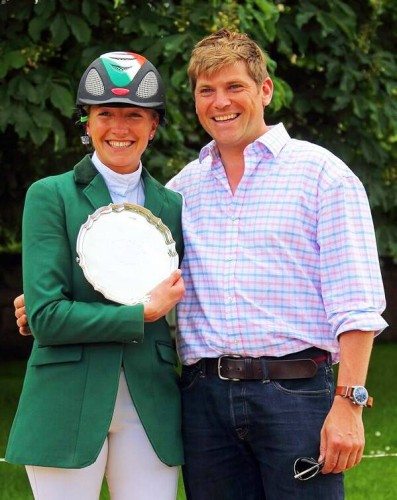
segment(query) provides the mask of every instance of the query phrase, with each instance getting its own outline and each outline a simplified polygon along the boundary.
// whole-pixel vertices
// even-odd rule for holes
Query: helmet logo
[[[123,88],[112,88],[111,91],[114,95],[121,96],[123,96],[129,93],[129,89]]]
[[[124,87],[130,84],[132,80],[146,61],[144,57],[133,53],[119,52],[112,52],[99,56],[111,81],[118,87]]]

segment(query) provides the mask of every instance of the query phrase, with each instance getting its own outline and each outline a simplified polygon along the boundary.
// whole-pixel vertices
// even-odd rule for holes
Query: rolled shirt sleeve
[[[317,241],[319,245],[322,295],[328,320],[335,336],[350,330],[374,331],[378,334],[388,325],[381,316],[385,306],[385,298],[371,213],[365,189],[357,177],[349,171],[345,176],[328,186],[319,194],[318,235]]]

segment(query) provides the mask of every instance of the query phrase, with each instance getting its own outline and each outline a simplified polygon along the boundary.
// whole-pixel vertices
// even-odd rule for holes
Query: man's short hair
[[[191,88],[194,92],[198,76],[202,74],[211,75],[215,73],[224,66],[242,61],[246,64],[248,73],[257,85],[261,85],[268,75],[267,66],[267,58],[263,50],[246,34],[231,31],[224,28],[200,40],[193,49],[187,70],[190,82]]]

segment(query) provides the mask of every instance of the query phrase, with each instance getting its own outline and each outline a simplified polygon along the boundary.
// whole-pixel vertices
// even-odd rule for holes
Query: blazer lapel
[[[88,154],[74,167],[74,175],[76,183],[82,185],[83,193],[91,203],[94,209],[97,209],[112,203],[112,200],[104,180],[95,168]]]
[[[105,206],[113,202],[104,180],[95,168],[88,154],[74,167],[74,175],[76,183],[82,185],[84,195],[85,195],[95,209]],[[145,197],[145,202],[144,207],[148,208],[155,216],[160,217],[164,202],[164,192],[161,185],[154,179],[151,176],[144,167],[142,170],[142,178],[144,183]]]

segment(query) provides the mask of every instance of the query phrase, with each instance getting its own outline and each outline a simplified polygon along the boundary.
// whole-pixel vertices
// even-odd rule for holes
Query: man
[[[183,431],[185,458],[184,480],[188,498],[194,500],[208,499],[231,500],[343,498],[343,472],[360,462],[364,447],[363,405],[372,403],[364,387],[374,336],[387,326],[381,317],[385,304],[371,216],[366,195],[361,183],[342,161],[323,148],[310,143],[291,139],[282,124],[271,127],[264,121],[264,109],[271,103],[273,84],[267,73],[265,56],[258,46],[245,35],[221,30],[201,40],[194,48],[188,70],[199,121],[214,140],[201,150],[199,159],[186,166],[168,185],[184,196],[183,225],[185,252],[182,264],[186,293],[178,308],[178,348],[183,367],[182,377]],[[337,394],[335,398],[331,364],[339,361]],[[19,324],[23,329],[24,317],[21,308]]]
[[[185,481],[188,497],[195,500],[208,499],[315,498],[334,499],[343,497],[342,472],[360,462],[364,448],[363,407],[349,399],[351,389],[337,389],[341,396],[335,397],[330,363],[340,359],[337,386],[364,386],[374,335],[387,326],[380,315],[385,305],[372,222],[366,195],[361,183],[342,161],[323,148],[306,142],[291,139],[282,124],[269,128],[264,119],[264,109],[271,103],[273,84],[266,71],[266,59],[259,47],[245,35],[222,30],[198,42],[193,51],[188,70],[199,122],[214,140],[201,150],[199,159],[186,166],[168,185],[184,195],[183,226],[185,253],[182,268],[187,293],[178,306],[179,354],[183,364],[182,387]],[[306,481],[294,477],[294,461],[301,457],[311,457],[323,464],[322,473]],[[361,394],[366,403],[365,388],[354,391],[357,400]]]

